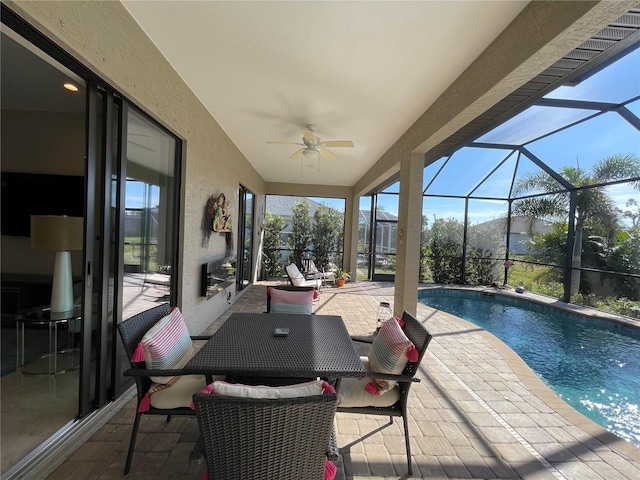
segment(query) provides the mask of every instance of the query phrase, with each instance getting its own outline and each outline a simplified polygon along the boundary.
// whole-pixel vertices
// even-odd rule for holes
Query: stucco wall
[[[259,197],[265,193],[265,184],[255,170],[223,131],[212,116],[192,93],[119,2],[111,1],[83,2],[74,1],[36,2],[17,2],[9,1],[5,4],[106,81],[126,98],[173,132],[183,140],[183,179],[180,236],[180,270],[182,274],[178,292],[179,302],[192,333],[200,332],[229,305],[223,295],[207,300],[199,296],[201,263],[223,256],[225,251],[225,238],[214,233],[207,247],[203,247],[201,227],[203,209],[210,195],[224,192],[231,202],[231,212],[237,219],[238,187],[241,183]],[[234,231],[234,248],[237,237]]]

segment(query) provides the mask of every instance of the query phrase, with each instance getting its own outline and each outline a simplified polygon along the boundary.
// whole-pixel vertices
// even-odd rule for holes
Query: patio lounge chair
[[[407,413],[407,406],[411,383],[421,381],[415,375],[432,337],[425,327],[413,316],[405,311],[402,316],[402,330],[415,349],[414,358],[408,361],[401,374],[399,375],[389,373],[369,372],[366,379],[339,379],[336,385],[339,399],[338,412],[366,414],[371,415],[388,415],[392,424],[395,417],[403,417],[408,470],[408,474],[412,475],[412,464]],[[375,395],[366,392],[366,386],[373,379],[382,379],[398,383],[390,389]],[[369,357],[362,357],[365,367],[369,368]],[[362,342],[366,340],[362,337],[352,337],[355,341]],[[376,338],[382,340],[380,332]],[[366,341],[373,344],[376,340]],[[395,321],[391,318],[388,322]]]
[[[334,272],[322,270],[322,271],[319,270],[312,259],[308,259],[307,269],[305,273],[305,278],[314,280],[319,279],[322,281],[323,285],[328,281],[331,281],[334,285],[336,282],[336,276]]]
[[[285,267],[289,282],[293,285],[298,287],[305,286],[310,286],[315,288],[319,290],[322,284],[321,279],[313,279],[309,280],[305,279],[305,277],[300,271],[295,263],[291,263]]]

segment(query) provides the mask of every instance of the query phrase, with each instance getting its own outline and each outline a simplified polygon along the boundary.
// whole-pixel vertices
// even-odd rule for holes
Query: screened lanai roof
[[[438,207],[432,201],[430,210],[439,212],[438,217],[446,216],[447,210],[460,211],[459,199],[473,199],[477,202],[494,202],[493,206],[486,209],[486,216],[472,221],[484,221],[506,215],[505,201],[515,198],[513,187],[523,176],[545,170],[552,175],[569,166],[588,171],[602,159],[615,155],[630,155],[640,159],[640,43],[636,43],[607,64],[581,76],[579,80],[559,87],[544,95],[519,114],[473,140],[463,147],[427,166],[424,172],[424,195],[440,197]],[[638,193],[631,182],[614,184],[607,187],[609,195],[622,207],[630,199],[640,200]],[[573,187],[557,174],[558,181],[556,190],[561,191]],[[528,191],[529,195],[542,192]]]

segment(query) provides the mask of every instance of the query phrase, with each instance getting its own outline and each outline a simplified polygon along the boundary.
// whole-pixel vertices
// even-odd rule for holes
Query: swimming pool
[[[423,304],[445,311],[478,325],[500,339],[513,349],[546,384],[575,409],[618,436],[640,447],[640,328],[603,320],[589,318],[525,301],[498,296],[485,296],[480,292],[428,289],[419,291],[418,300]]]

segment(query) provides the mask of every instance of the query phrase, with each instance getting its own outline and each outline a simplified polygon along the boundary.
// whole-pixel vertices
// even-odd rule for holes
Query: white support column
[[[400,163],[400,187],[398,221],[398,233],[395,284],[394,301],[394,315],[401,315],[404,309],[415,316],[417,309],[417,290],[418,286],[422,212],[422,190],[424,163],[424,155],[420,153],[403,156]]]

